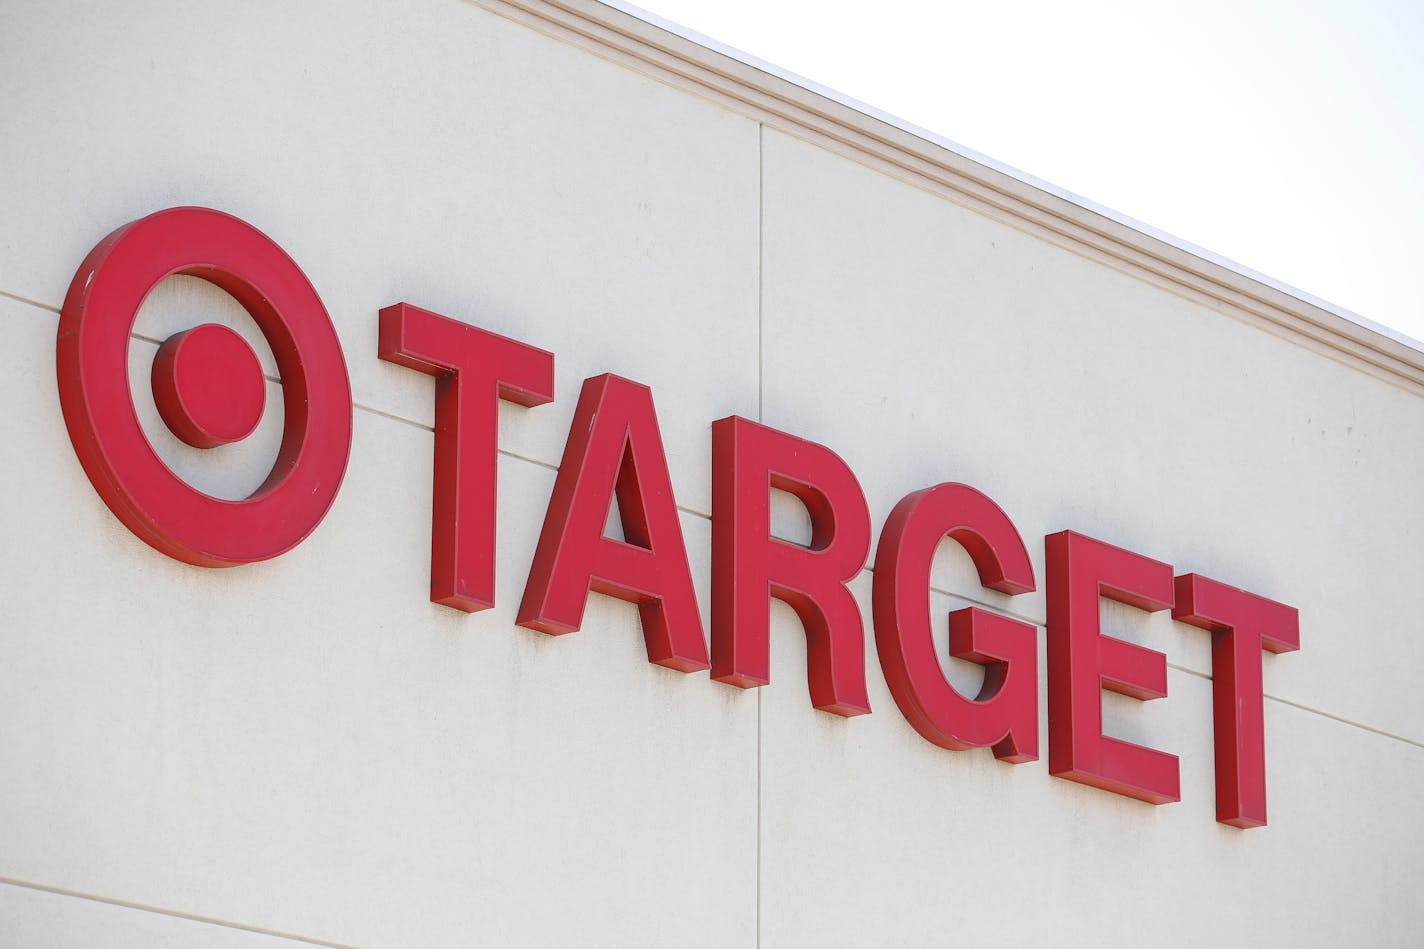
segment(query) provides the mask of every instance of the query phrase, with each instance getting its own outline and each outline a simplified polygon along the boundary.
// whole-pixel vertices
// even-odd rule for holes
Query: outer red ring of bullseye
[[[294,547],[319,524],[335,498],[348,462],[352,430],[350,386],[339,341],[321,299],[296,264],[277,244],[243,221],[218,211],[192,207],[162,210],[114,231],[90,252],[73,278],[61,315],[57,344],[57,378],[63,414],[76,454],[101,498],[127,527],[151,546],[176,559],[200,566],[229,566],[272,558]],[[257,322],[275,356],[282,381],[286,426],[273,470],[253,495],[239,502],[215,498],[193,488],[166,468],[144,435],[130,395],[127,369],[129,337],[142,302],[158,283],[176,273],[204,278],[233,296]]]

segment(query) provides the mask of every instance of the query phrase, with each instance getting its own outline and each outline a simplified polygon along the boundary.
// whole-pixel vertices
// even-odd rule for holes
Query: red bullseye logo
[[[319,296],[293,260],[262,232],[229,215],[203,208],[176,208],[155,213],[116,230],[90,252],[74,277],[63,307],[57,340],[57,376],[63,415],[76,452],[92,484],[113,513],[140,538],[166,555],[196,565],[218,567],[270,559],[294,547],[320,523],[337,494],[349,456],[352,428],[350,387],[339,341]],[[248,498],[236,501],[213,497],[190,486],[163,464],[144,434],[130,395],[127,366],[129,337],[144,299],[164,278],[179,274],[202,278],[233,296],[257,323],[274,354],[282,383],[285,427],[274,467],[261,486]],[[187,445],[210,448],[247,438],[261,418],[266,386],[257,356],[238,334],[218,324],[203,324],[167,339],[153,363],[152,380],[155,402],[166,425]]]

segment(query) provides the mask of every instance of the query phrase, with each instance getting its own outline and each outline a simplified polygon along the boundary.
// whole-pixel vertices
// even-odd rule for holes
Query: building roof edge
[[[472,3],[610,59],[922,187],[1101,262],[1133,274],[1424,397],[1424,343],[1137,220],[1037,178],[899,118],[620,0],[467,0]]]

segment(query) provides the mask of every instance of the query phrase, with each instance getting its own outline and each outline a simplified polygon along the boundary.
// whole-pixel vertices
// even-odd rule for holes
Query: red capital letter
[[[1266,825],[1266,816],[1262,666],[1261,649],[1277,653],[1299,649],[1298,614],[1293,608],[1192,573],[1176,577],[1174,618],[1213,633],[1212,654],[1217,821],[1242,828]]]
[[[848,466],[829,449],[738,417],[729,417],[713,423],[712,586],[712,624],[713,678],[745,689],[769,683],[769,597],[778,598],[796,610],[808,637],[808,681],[813,707],[849,717],[870,712],[865,680],[863,628],[859,609],[845,584],[863,568],[869,550],[870,520],[862,490]],[[809,549],[770,536],[770,489],[792,492],[807,507],[812,525],[812,540]]]
[[[874,627],[881,665],[894,699],[910,724],[931,743],[953,750],[991,746],[996,757],[1014,763],[1037,760],[1036,627],[973,607],[949,613],[950,655],[986,665],[984,683],[977,699],[966,699],[946,680],[934,650],[928,591],[934,553],[942,537],[952,537],[971,555],[984,586],[1013,595],[1035,589],[1032,567],[1022,540],[1006,514],[989,497],[963,484],[945,483],[907,495],[890,514],[879,541],[873,580]]]
[[[532,407],[553,400],[554,354],[400,302],[379,312],[379,358],[436,377],[433,503],[432,508],[431,601],[469,613],[494,606],[496,505],[497,495],[497,402],[501,399]]]
[[[1165,655],[1100,633],[1099,598],[1104,597],[1151,612],[1170,608],[1174,596],[1171,566],[1070,531],[1046,537],[1049,681],[1050,774],[1156,804],[1180,800],[1177,756],[1102,735],[1101,688],[1145,701],[1167,696]]]
[[[638,604],[650,662],[685,672],[708,668],[707,651],[670,478],[650,390],[645,386],[608,373],[584,381],[517,619],[519,625],[557,636],[580,628],[589,589]],[[606,537],[603,530],[616,491],[626,542]]]

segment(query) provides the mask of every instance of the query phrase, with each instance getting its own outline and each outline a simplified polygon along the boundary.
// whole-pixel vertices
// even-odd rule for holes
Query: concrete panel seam
[[[433,426],[374,406],[353,400],[353,410],[359,410],[375,416],[411,426],[427,432],[433,432]],[[558,471],[559,463],[547,461],[507,449],[499,448],[498,453],[503,456],[520,460],[551,471]],[[28,300],[0,290],[1,296],[57,314],[58,310],[32,300]],[[136,332],[129,335],[131,339],[143,342],[157,347],[162,345],[164,341]],[[677,505],[678,510],[687,514],[710,520],[712,514],[682,505]],[[264,373],[263,378],[275,384],[281,384],[281,378],[275,375]]]
[[[0,290],[0,296],[22,304],[44,310],[56,315],[60,314],[60,308],[19,294],[4,290]]]
[[[1165,665],[1170,669],[1202,679],[1211,682],[1212,676],[1199,670],[1184,666],[1168,661]]]
[[[171,909],[44,884],[0,876],[0,884],[61,896],[86,900],[107,905],[199,923],[329,949],[363,949],[353,944],[336,942],[289,932]]]
[[[764,290],[763,286],[764,264],[764,134],[765,126],[758,122],[758,194],[757,217],[758,230],[757,239],[757,271],[756,275],[757,293],[757,422],[764,422],[764,351],[763,306]]]
[[[1415,739],[1267,693],[1265,698],[1385,737],[1424,749],[1424,740]],[[1012,610],[951,590],[931,585],[930,591],[989,609],[1040,627],[1046,626],[1046,619]],[[353,400],[353,410],[359,409],[370,414],[432,432],[433,426]],[[553,471],[559,470],[557,464],[501,448],[498,454]],[[0,296],[57,315],[58,308],[0,289]],[[758,416],[761,410],[760,319],[760,259],[758,265],[758,326],[759,338],[758,371]],[[711,518],[710,513],[682,505],[676,505],[679,512],[707,520]],[[1210,680],[1211,675],[1168,662],[1169,668]],[[155,345],[161,345],[162,341],[135,332],[131,338]],[[873,575],[872,567],[866,565],[861,572]],[[280,379],[264,374],[269,381],[280,384]],[[760,762],[760,750],[758,750],[758,766]],[[779,538],[793,542],[792,538]],[[0,882],[9,882],[1,877]]]
[[[353,409],[358,409],[373,415],[420,429],[427,432],[433,432],[433,426],[358,402],[353,402]],[[560,464],[547,461],[504,448],[498,448],[497,453],[502,456],[525,462],[547,470],[557,472]],[[679,512],[711,521],[711,514],[679,503],[676,508]],[[281,380],[272,379],[275,383]]]
[[[758,689],[756,693],[757,717],[756,746],[756,813],[755,817],[756,831],[755,859],[756,863],[755,882],[755,946],[760,949],[762,932],[761,913],[762,891],[762,844],[763,832],[762,809],[762,717],[763,689]]]
[[[136,340],[148,343],[157,348],[162,346],[165,341],[136,332],[134,332],[129,335],[132,340]],[[266,381],[280,385],[282,380],[277,375],[264,372],[263,377]]]
[[[1424,740],[1414,739],[1338,715],[1263,691],[1263,698],[1313,714],[1384,737],[1424,749]],[[1170,661],[1165,664],[1169,669],[1208,681],[1212,680],[1212,675]]]
[[[362,411],[375,416],[403,424],[428,432],[434,432],[434,426],[412,419],[364,403],[353,401],[353,409]]]
[[[1264,693],[1264,698],[1296,709],[1310,713],[1387,738],[1419,748],[1424,749],[1424,740],[1414,739],[1300,703],[1268,693]]]
[[[760,424],[764,418],[764,342],[763,322],[764,256],[764,199],[765,125],[759,122],[757,128],[757,169],[758,173],[757,232],[757,420]],[[755,946],[760,949],[762,938],[762,717],[763,690],[757,690],[756,789],[755,918]]]
[[[1169,290],[1210,298],[1215,309],[1421,396],[1424,392],[1424,356],[1417,344],[1367,320],[1152,230],[1083,201],[1073,201],[1044,184],[1023,179],[936,141],[927,133],[906,130],[865,107],[857,108],[803,81],[799,83],[672,31],[619,8],[584,0],[465,0],[481,8],[759,122],[804,138],[858,163],[912,177],[939,196],[1054,243],[1096,259]]]

